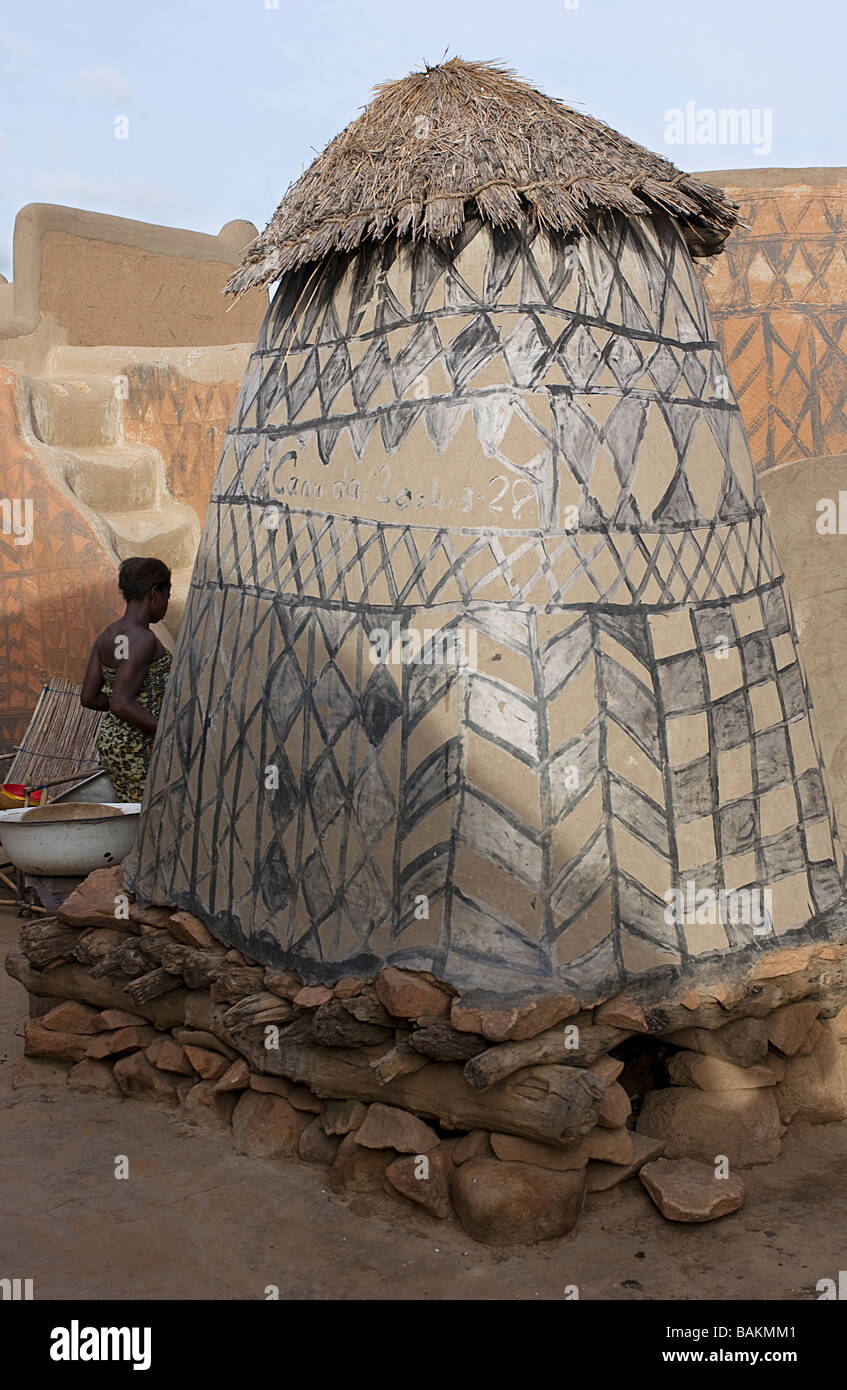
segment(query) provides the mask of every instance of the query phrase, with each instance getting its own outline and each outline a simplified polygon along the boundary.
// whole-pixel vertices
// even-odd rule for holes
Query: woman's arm
[[[83,680],[79,703],[85,708],[102,711],[107,711],[109,707],[108,697],[102,690],[103,681],[101,665],[96,643],[91,652]]]
[[[129,645],[129,655],[119,660],[109,708],[115,716],[146,733],[155,733],[158,721],[135,699],[157,650],[157,641],[153,634],[147,631],[131,637]]]

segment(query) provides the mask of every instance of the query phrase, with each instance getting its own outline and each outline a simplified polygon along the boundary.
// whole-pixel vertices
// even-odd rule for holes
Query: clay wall
[[[0,368],[0,450],[4,496],[32,502],[32,537],[29,544],[17,544],[14,535],[0,535],[0,580],[4,597],[0,609],[0,746],[10,748],[21,739],[46,679],[61,676],[80,683],[94,636],[116,616],[115,570],[100,540],[62,488],[53,482],[28,448],[18,425],[15,376]]]
[[[4,591],[0,637],[0,747],[9,748],[21,739],[45,679],[62,675],[79,682],[95,635],[120,611],[114,573],[132,534],[141,553],[158,553],[176,568],[173,613],[178,622],[196,542],[186,540],[202,521],[243,367],[267,306],[267,292],[255,291],[234,303],[220,293],[228,275],[257,230],[249,221],[232,221],[214,236],[51,205],[32,204],[17,214],[14,239],[14,281],[0,286],[0,489],[6,507],[31,505],[34,522],[32,543],[17,544],[13,535],[0,535]],[[133,471],[124,502],[116,504],[114,485],[99,494],[95,478],[113,476],[121,465]],[[131,523],[106,511],[133,512]]]
[[[34,368],[57,342],[79,346],[122,345],[166,346],[219,344],[255,340],[264,307],[261,296],[246,296],[234,304],[221,294],[226,278],[257,231],[250,222],[232,220],[215,236],[48,204],[30,204],[18,212],[14,235],[14,273],[11,317],[0,320],[0,358]]]
[[[845,453],[847,445],[847,168],[715,171],[702,174],[704,179],[724,189],[740,206],[743,227],[731,235],[724,253],[699,264],[700,275],[747,431],[755,464],[758,470],[798,459]]]

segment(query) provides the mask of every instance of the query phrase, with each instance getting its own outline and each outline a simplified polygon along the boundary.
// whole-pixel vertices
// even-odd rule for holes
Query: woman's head
[[[150,622],[160,621],[164,616],[169,602],[171,583],[171,572],[163,562],[153,557],[133,557],[123,561],[119,569],[118,580],[120,590],[127,603],[149,600]]]

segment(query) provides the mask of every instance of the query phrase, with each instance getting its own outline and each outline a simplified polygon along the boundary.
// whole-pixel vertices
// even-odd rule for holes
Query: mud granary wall
[[[752,924],[671,920],[662,904],[691,878],[715,891],[769,891],[775,936],[841,931],[841,850],[827,816],[824,783],[789,611],[737,405],[725,394],[725,369],[680,232],[661,216],[634,222],[608,216],[579,241],[467,222],[450,247],[382,245],[331,261],[303,308],[305,270],[282,281],[251,360],[216,481],[153,757],[131,883],[145,900],[187,908],[268,965],[357,973],[386,962],[501,993],[550,980],[591,1002],[633,979],[678,978],[759,947]],[[463,671],[442,660],[407,668],[368,645],[389,624],[474,635],[479,663]],[[279,771],[273,796],[256,769]]]

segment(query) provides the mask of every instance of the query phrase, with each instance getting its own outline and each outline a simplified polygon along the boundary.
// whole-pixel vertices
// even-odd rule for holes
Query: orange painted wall
[[[801,458],[847,452],[847,184],[825,181],[830,171],[785,170],[785,186],[765,187],[736,186],[720,180],[727,193],[740,205],[741,220],[749,226],[732,234],[722,255],[700,263],[700,273],[758,469]],[[716,183],[721,175],[703,175]]]
[[[124,403],[124,430],[126,439],[144,442],[157,448],[164,458],[170,489],[178,500],[193,507],[202,523],[205,517],[226,431],[240,387],[240,381],[200,382],[186,377],[170,364],[145,364],[128,366],[128,396]]]
[[[46,679],[60,675],[80,683],[94,637],[122,611],[115,569],[92,531],[46,475],[37,460],[27,450],[17,425],[15,374],[0,367],[0,456],[3,460],[2,496],[33,500],[33,539],[30,545],[16,545],[13,536],[0,534],[0,746],[9,751],[22,737]]]

